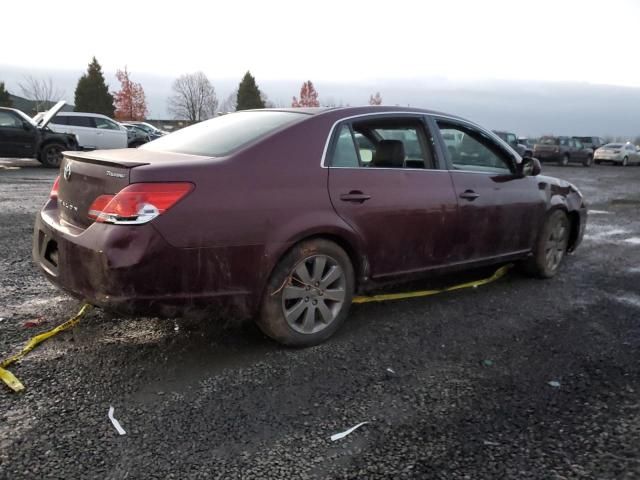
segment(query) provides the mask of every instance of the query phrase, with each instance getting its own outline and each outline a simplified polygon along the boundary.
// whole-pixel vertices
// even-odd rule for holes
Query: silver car
[[[603,162],[610,162],[624,166],[636,163],[640,163],[640,154],[638,151],[636,146],[630,143],[623,144],[621,143],[609,143],[597,149],[594,154],[594,160],[597,165]]]

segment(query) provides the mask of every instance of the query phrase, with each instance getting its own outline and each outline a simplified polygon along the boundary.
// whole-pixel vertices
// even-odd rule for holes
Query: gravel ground
[[[421,299],[355,306],[345,327],[329,343],[304,350],[284,350],[262,336],[252,324],[225,328],[212,324],[143,318],[122,319],[95,310],[74,329],[47,342],[10,369],[27,387],[23,394],[0,391],[0,478],[133,478],[270,478],[631,479],[640,477],[640,168],[603,166],[558,168],[544,166],[544,172],[571,180],[583,190],[592,210],[584,243],[551,281],[533,280],[514,273],[486,287]],[[62,322],[78,310],[80,304],[48,285],[30,261],[33,216],[46,197],[55,174],[32,161],[0,161],[0,333],[0,359],[16,351],[33,334]],[[340,441],[331,442],[329,436],[364,421],[371,422]],[[120,437],[106,416],[110,405],[127,433]],[[24,328],[25,320],[43,320],[41,327]]]

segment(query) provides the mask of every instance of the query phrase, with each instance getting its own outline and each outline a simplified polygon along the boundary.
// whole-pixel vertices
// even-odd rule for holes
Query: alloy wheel
[[[547,268],[552,272],[557,269],[566,251],[568,242],[568,226],[566,217],[563,215],[555,218],[551,226],[545,246],[545,260]]]
[[[288,281],[282,292],[282,305],[283,313],[288,325],[294,330],[300,333],[307,334],[316,333],[325,329],[337,318],[344,304],[346,295],[346,278],[343,270],[337,261],[329,255],[318,254],[307,258],[299,262],[290,273]]]

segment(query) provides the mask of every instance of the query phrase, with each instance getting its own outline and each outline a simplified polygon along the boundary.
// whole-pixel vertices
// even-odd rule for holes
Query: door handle
[[[363,203],[364,201],[368,200],[372,197],[360,191],[355,190],[345,194],[341,194],[339,198],[343,201],[359,203]]]
[[[477,199],[480,195],[472,190],[466,190],[458,196],[461,198],[466,199],[470,201]]]

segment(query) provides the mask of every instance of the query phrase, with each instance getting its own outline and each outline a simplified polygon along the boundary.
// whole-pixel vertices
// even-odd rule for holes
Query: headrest
[[[403,142],[399,140],[381,140],[378,144],[371,162],[373,166],[377,167],[396,168],[403,168],[405,157],[405,151]]]

